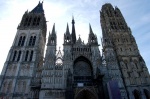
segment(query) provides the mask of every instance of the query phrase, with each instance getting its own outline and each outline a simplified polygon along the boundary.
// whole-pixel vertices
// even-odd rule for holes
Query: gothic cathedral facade
[[[80,37],[76,39],[75,21],[73,17],[72,22],[72,32],[69,31],[69,26],[67,23],[66,32],[64,33],[63,52],[60,49],[56,52],[57,46],[57,37],[55,29],[55,23],[53,26],[52,31],[49,35],[47,43],[47,47],[45,57],[44,56],[44,51],[46,43],[47,26],[43,6],[43,2],[39,2],[39,4],[30,12],[26,11],[23,16],[20,25],[18,26],[16,35],[13,43],[10,49],[0,77],[0,99],[150,99],[150,76],[147,68],[145,62],[139,52],[135,39],[132,34],[131,30],[128,26],[119,8],[115,7],[108,3],[103,5],[100,14],[100,20],[102,31],[102,53],[99,49],[98,39],[96,35],[93,31],[90,24],[89,27],[89,33],[88,42],[84,43]]]

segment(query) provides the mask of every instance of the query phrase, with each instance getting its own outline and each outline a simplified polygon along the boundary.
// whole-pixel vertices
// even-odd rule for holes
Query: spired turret
[[[64,35],[64,44],[71,44],[72,43],[71,39],[72,41],[71,33],[70,35],[69,29],[68,22],[67,25],[66,31]]]
[[[41,85],[41,90],[39,95],[39,99],[43,99],[45,97],[45,93],[46,95],[48,91],[50,93],[52,94],[50,95],[55,97],[54,94],[55,89],[53,90],[50,89],[56,88],[60,88],[61,87],[62,89],[62,86],[59,85],[61,85],[60,82],[58,87],[57,83],[58,85],[58,80],[59,80],[61,79],[57,78],[58,75],[58,71],[55,69],[60,69],[60,65],[62,65],[61,62],[61,58],[62,56],[57,54],[57,57],[56,54],[56,49],[57,41],[57,37],[55,29],[55,25],[54,23],[52,30],[51,34],[50,32],[49,35],[48,40],[46,53],[45,56],[45,61],[43,67],[41,77],[42,75],[41,82],[42,80]],[[50,97],[50,96],[46,96],[48,97]]]
[[[98,45],[97,36],[94,34],[90,24],[89,25],[89,34],[88,43],[91,45]]]
[[[56,46],[57,42],[57,38],[55,28],[55,24],[54,22],[53,28],[51,33],[49,33],[49,36],[47,46],[52,46],[52,45]]]
[[[75,44],[76,42],[76,36],[75,25],[75,21],[73,16],[72,21],[72,35],[71,33],[72,37],[72,43]]]

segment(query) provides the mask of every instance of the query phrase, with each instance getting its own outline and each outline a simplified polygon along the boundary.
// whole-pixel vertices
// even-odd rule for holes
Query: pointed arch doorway
[[[98,99],[97,94],[96,94],[90,90],[85,88],[86,89],[83,89],[76,94],[74,99]]]

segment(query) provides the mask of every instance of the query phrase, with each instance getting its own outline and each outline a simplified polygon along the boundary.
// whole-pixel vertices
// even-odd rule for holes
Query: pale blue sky
[[[51,31],[53,23],[55,23],[58,37],[58,46],[59,46],[63,47],[61,45],[63,41],[63,35],[66,30],[66,26],[68,21],[71,31],[71,23],[72,15],[74,15],[76,28],[77,38],[80,33],[82,39],[86,42],[87,42],[89,31],[89,24],[90,22],[94,33],[97,34],[99,42],[100,44],[100,38],[102,34],[102,33],[100,25],[100,16],[99,12],[101,8],[102,5],[106,3],[111,3],[114,7],[117,6],[121,11],[129,27],[131,28],[133,36],[135,37],[137,43],[141,54],[145,60],[146,64],[150,71],[150,57],[149,59],[150,51],[150,0],[44,0],[44,8],[47,21],[49,21],[47,25],[48,25],[48,31]],[[0,27],[1,31],[0,36],[0,61],[0,72],[2,68],[6,59],[7,55],[16,34],[18,24],[20,23],[22,16],[27,9],[30,11],[38,4],[39,0],[0,0]]]

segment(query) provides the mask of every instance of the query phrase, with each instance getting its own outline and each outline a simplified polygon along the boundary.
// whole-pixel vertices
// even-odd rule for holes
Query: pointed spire
[[[74,23],[75,25],[74,17],[72,17],[72,41],[74,45],[76,41],[76,36],[75,27]]]
[[[49,31],[48,45],[47,43],[48,46],[54,45],[52,46],[56,45],[57,41],[57,38],[55,30],[55,25],[54,23],[51,34]]]
[[[89,25],[89,33],[90,31],[88,41],[89,44],[93,44],[96,45],[94,44],[98,45],[97,38],[98,37],[94,34],[90,24]]]
[[[55,34],[56,34],[55,29],[55,23],[53,24],[52,35]]]
[[[44,0],[42,2],[43,5]]]
[[[40,0],[38,4],[31,12],[32,13],[44,13],[43,5],[43,1],[41,4]]]
[[[83,41],[81,39],[79,35],[78,41],[81,42]]]
[[[28,13],[28,9],[24,12],[27,13]]]
[[[70,34],[69,29],[68,23],[67,22],[66,34]]]
[[[81,39],[79,34],[79,37],[76,43],[79,44],[83,44],[82,40]]]
[[[72,24],[75,24],[74,17],[73,15],[72,18]]]
[[[49,30],[48,42],[47,45],[51,44],[50,43],[50,41],[51,39],[50,40],[51,35]]]
[[[92,33],[93,35],[93,31],[90,24],[89,23],[89,27],[90,35]]]

